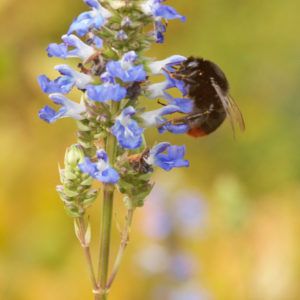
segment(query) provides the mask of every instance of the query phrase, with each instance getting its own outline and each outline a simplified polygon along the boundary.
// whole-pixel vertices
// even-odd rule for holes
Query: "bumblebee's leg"
[[[163,106],[167,106],[168,105],[161,102],[159,101],[161,100],[157,100],[157,103]]]
[[[160,129],[165,125],[170,123],[173,125],[181,125],[188,124],[190,127],[192,121],[204,115],[206,115],[210,113],[212,111],[207,111],[203,112],[190,114],[184,117],[172,119],[167,121],[163,123],[158,126],[158,129]]]

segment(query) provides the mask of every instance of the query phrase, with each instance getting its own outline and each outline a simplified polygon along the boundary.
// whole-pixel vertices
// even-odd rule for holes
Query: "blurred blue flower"
[[[188,286],[184,288],[180,288],[173,290],[170,291],[169,296],[167,299],[168,300],[207,300],[211,299],[209,293],[200,290],[196,287],[190,286],[192,287]]]
[[[112,76],[120,78],[121,80],[125,82],[136,81],[144,81],[146,78],[146,73],[143,67],[143,65],[138,65],[136,66],[132,64],[132,63],[136,61],[137,57],[136,53],[134,51],[130,51],[130,52],[125,53],[120,61],[112,61],[108,62],[106,66],[107,70]]]
[[[51,98],[55,104],[57,104],[63,106],[63,107],[58,110],[58,112],[46,105],[44,108],[39,111],[39,116],[40,118],[48,123],[52,123],[54,122],[58,119],[66,117],[71,117],[76,120],[81,120],[85,118],[82,115],[83,112],[85,112],[85,106],[81,104],[76,103],[70,100],[61,94],[56,93],[48,95],[50,99]]]
[[[110,166],[108,162],[108,157],[107,153],[103,150],[98,150],[97,153],[98,162],[91,162],[90,158],[86,157],[85,158],[85,162],[78,165],[79,168],[82,172],[87,173],[92,177],[104,183],[117,183],[120,177],[117,171]]]
[[[149,153],[149,157],[144,160],[150,165],[154,164],[160,167],[166,171],[170,171],[172,168],[177,167],[186,167],[190,166],[188,161],[183,159],[183,158],[185,154],[185,146],[170,146],[170,143],[164,142],[158,144],[151,149]],[[167,150],[167,154],[163,153],[166,149]]]
[[[101,6],[97,0],[84,0],[84,1],[88,6],[92,8],[92,10],[88,12],[84,12],[80,14],[77,18],[75,18],[70,27],[68,31],[68,35],[75,31],[80,36],[84,36],[91,28],[95,28],[98,29],[110,18],[111,14],[111,12]]]
[[[140,127],[137,121],[130,118],[137,113],[132,106],[128,106],[130,107],[125,108],[121,113],[116,119],[115,125],[111,128],[111,132],[115,135],[117,139],[119,144],[124,148],[133,149],[140,147],[142,143],[142,133],[144,132],[144,128]]]
[[[189,255],[181,253],[174,253],[170,258],[170,263],[169,267],[170,271],[169,274],[175,279],[179,281],[184,281],[190,279],[194,274],[197,263],[198,262]]]
[[[101,102],[111,100],[115,101],[119,101],[126,97],[127,92],[126,88],[120,86],[120,84],[115,83],[115,81],[113,77],[107,72],[106,72],[101,75],[101,78],[104,84],[95,86],[93,85],[89,85],[85,88],[87,88],[87,94],[88,98],[92,100]]]
[[[199,195],[195,193],[194,194],[189,191],[181,193],[175,197],[173,204],[174,210],[174,219],[176,223],[176,227],[181,235],[185,237],[191,237],[195,235],[200,229],[204,227],[205,218],[207,210],[205,203]]]
[[[70,66],[66,65],[58,65],[54,67],[58,71],[64,76],[58,78],[52,81],[44,75],[38,76],[38,81],[43,92],[47,94],[53,93],[57,93],[68,94],[75,84],[79,89],[85,89],[87,84],[93,81],[93,78],[90,76],[74,70]]]
[[[161,240],[165,239],[173,232],[174,228],[173,224],[172,217],[168,209],[166,202],[168,195],[167,191],[162,188],[158,185],[155,185],[149,197],[150,197],[148,201],[146,201],[145,206],[146,213],[143,219],[142,228],[145,234],[151,238],[153,238]]]

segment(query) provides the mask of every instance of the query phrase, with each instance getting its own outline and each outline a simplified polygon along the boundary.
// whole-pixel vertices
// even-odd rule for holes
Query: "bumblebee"
[[[163,127],[165,124],[170,123],[174,125],[180,125],[187,124],[189,127],[187,134],[196,138],[208,135],[216,130],[228,116],[234,135],[235,131],[234,123],[236,121],[242,131],[245,129],[244,119],[236,103],[229,93],[229,84],[223,71],[213,62],[199,58],[189,57],[180,65],[171,67],[174,71],[170,72],[165,69],[164,70],[174,79],[183,81],[188,90],[188,97],[194,101],[194,104],[192,112],[182,117],[170,120],[161,124],[159,128]]]

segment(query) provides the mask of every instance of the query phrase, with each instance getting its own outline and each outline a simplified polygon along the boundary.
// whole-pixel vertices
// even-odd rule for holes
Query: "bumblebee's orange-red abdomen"
[[[196,128],[192,128],[186,133],[189,135],[195,138],[197,138],[202,137],[207,135],[202,129],[198,128],[194,127]]]

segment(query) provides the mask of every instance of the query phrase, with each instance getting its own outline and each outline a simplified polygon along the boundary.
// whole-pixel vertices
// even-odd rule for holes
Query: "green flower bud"
[[[78,164],[84,162],[84,153],[80,147],[79,145],[73,145],[67,149],[65,156],[65,166],[68,167],[77,167]]]

